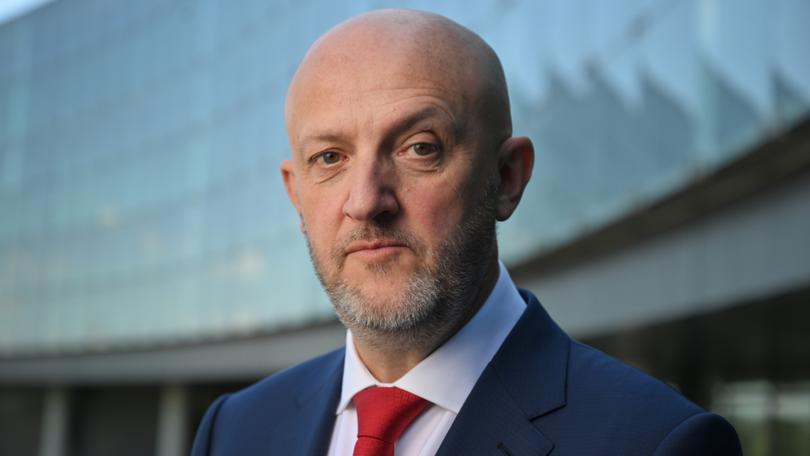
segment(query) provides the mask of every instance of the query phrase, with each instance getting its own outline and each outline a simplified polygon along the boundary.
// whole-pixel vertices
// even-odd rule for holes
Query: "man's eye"
[[[410,146],[410,148],[416,155],[421,156],[427,156],[438,153],[440,149],[438,145],[429,143],[417,143]]]
[[[331,165],[339,163],[341,159],[341,155],[337,152],[333,151],[325,151],[317,156],[315,160],[320,160],[323,164],[327,165]]]

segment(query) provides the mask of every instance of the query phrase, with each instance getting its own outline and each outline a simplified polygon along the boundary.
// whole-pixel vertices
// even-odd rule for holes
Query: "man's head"
[[[496,220],[505,220],[512,214],[529,179],[533,157],[532,143],[526,138],[512,138],[507,90],[500,64],[493,50],[474,33],[441,16],[416,11],[382,10],[355,17],[331,29],[312,46],[298,70],[288,91],[285,116],[293,158],[281,164],[285,187],[300,216],[315,267],[344,324],[360,335],[409,335],[412,339],[458,327],[480,305],[497,277]]]

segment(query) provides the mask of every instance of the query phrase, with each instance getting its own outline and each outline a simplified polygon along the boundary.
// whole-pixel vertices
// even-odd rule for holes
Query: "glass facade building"
[[[285,2],[245,1],[237,6],[213,1],[100,2],[63,0],[0,28],[0,70],[2,150],[0,248],[2,252],[0,346],[5,352],[65,350],[273,329],[329,316],[329,308],[313,277],[295,215],[281,189],[278,163],[289,154],[281,115],[285,88],[308,44],[333,24],[370,6],[365,2],[289,4]],[[506,262],[520,261],[671,192],[801,118],[810,106],[808,6],[802,1],[693,1],[626,2],[619,5],[562,2],[484,3],[474,10],[457,1],[437,10],[481,33],[501,56],[510,85],[517,132],[535,137],[538,153],[536,174],[517,216],[500,230]],[[432,9],[415,1],[404,6]]]
[[[538,151],[533,179],[515,216],[499,228],[500,247],[506,264],[520,267],[681,192],[806,121],[810,110],[810,4],[802,0],[635,0],[608,2],[582,0],[449,2],[403,1],[288,2],[284,1],[148,0],[132,2],[96,0],[58,0],[0,26],[0,361],[144,350],[276,334],[333,323],[332,310],[315,277],[295,213],[283,192],[278,165],[289,153],[283,121],[284,90],[309,45],[330,26],[365,10],[392,6],[430,10],[443,14],[479,33],[501,57],[510,88],[516,134],[531,136]],[[725,404],[739,403],[739,395],[728,393]],[[804,264],[797,262],[801,281],[808,277]]]

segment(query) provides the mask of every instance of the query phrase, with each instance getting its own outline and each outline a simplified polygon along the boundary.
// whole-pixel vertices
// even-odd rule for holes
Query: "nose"
[[[392,215],[398,213],[399,205],[394,191],[395,183],[395,178],[384,162],[377,159],[358,160],[351,169],[349,193],[344,203],[343,212],[346,216],[356,221],[368,222],[384,215]]]

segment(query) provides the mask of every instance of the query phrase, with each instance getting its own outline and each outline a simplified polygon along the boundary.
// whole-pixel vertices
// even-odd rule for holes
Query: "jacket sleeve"
[[[198,428],[193,444],[191,452],[191,456],[208,456],[213,455],[212,446],[212,438],[217,416],[222,406],[229,396],[229,393],[221,396],[211,404],[205,414]]]
[[[655,452],[654,456],[676,456],[680,455],[709,456],[741,456],[742,452],[739,440],[735,430],[725,419],[715,414],[703,412],[691,416],[682,422],[669,433],[661,442]]]

